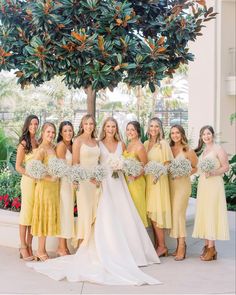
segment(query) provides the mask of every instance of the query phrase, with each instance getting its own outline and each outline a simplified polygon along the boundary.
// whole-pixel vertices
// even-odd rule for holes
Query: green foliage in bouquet
[[[62,76],[68,87],[80,88],[84,87],[91,102],[89,112],[94,113],[96,91],[108,87],[112,90],[121,81],[127,82],[130,86],[149,85],[151,91],[155,92],[155,87],[165,76],[171,76],[181,64],[186,64],[194,59],[193,54],[189,52],[188,42],[196,40],[197,36],[202,35],[201,31],[204,23],[216,17],[212,7],[207,8],[205,0],[192,1],[188,0],[160,0],[156,1],[134,0],[119,1],[115,0],[10,0],[0,0],[0,70],[10,70],[15,69],[18,82],[23,88],[28,84],[39,85],[55,76]]]

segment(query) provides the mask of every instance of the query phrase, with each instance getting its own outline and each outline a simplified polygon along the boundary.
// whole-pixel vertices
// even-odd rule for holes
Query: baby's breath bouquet
[[[110,155],[107,162],[109,167],[111,168],[112,172],[112,177],[115,178],[119,178],[118,172],[121,171],[122,171],[124,163],[124,158],[121,156],[114,155]]]
[[[52,176],[60,178],[65,176],[68,175],[69,167],[65,160],[64,159],[60,159],[55,157],[53,157],[49,159],[48,164],[48,173],[51,177]]]
[[[131,176],[135,177],[139,176],[142,172],[143,168],[142,163],[137,160],[132,158],[128,158],[124,160],[123,168],[123,172],[124,172],[126,176]]]
[[[209,158],[204,158],[206,159],[202,159],[199,163],[199,167],[202,172],[207,173],[211,172],[212,171],[216,168],[215,161],[213,159]]]
[[[100,165],[95,166],[90,172],[90,179],[92,179],[99,183],[101,183],[104,178],[106,177],[107,173],[107,172],[106,168],[102,165],[98,164]],[[99,185],[96,186],[99,187]]]
[[[156,184],[160,176],[168,174],[167,173],[167,168],[163,165],[155,161],[150,161],[145,165],[144,170],[145,174],[148,175],[152,175],[154,177],[153,182],[153,184]]]
[[[188,159],[178,158],[180,159],[176,159],[172,160],[170,164],[169,165],[168,169],[173,179],[177,177],[188,176],[190,175],[192,169],[191,164],[191,163]]]
[[[78,184],[82,181],[84,181],[89,179],[89,173],[86,169],[82,167],[78,164],[71,166],[68,171],[68,175],[67,176],[68,180],[74,184],[80,185]]]
[[[26,172],[30,177],[31,177],[38,180],[39,179],[41,179],[47,175],[47,169],[45,165],[39,160],[34,160],[34,159],[26,163],[26,168],[25,166]]]

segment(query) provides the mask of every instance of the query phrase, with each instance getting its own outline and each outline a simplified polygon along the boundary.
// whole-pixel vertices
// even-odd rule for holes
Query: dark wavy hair
[[[204,143],[202,137],[203,134],[206,129],[208,129],[212,134],[214,138],[215,134],[213,127],[209,125],[207,125],[203,126],[200,130],[199,135],[198,145],[196,149],[194,150],[198,156],[199,155],[200,155],[202,151]]]
[[[92,138],[96,138],[97,134],[96,133],[96,122],[94,116],[91,114],[87,114],[83,116],[80,123],[79,130],[77,134],[77,137],[83,134],[84,132],[83,126],[84,122],[85,121],[86,121],[91,118],[93,121],[94,125],[94,129],[91,135]]]
[[[189,148],[188,144],[188,140],[184,129],[181,125],[177,124],[176,124],[172,126],[171,125],[170,134],[169,132],[170,145],[172,148],[175,144],[175,143],[171,138],[171,131],[173,128],[177,128],[181,135],[181,144],[183,147],[183,151],[185,151],[186,152]]]
[[[30,124],[33,119],[36,119],[38,122],[39,124],[39,119],[36,115],[30,114],[32,115],[27,116],[24,123],[22,130],[22,134],[19,139],[19,144],[22,144],[22,141],[25,141],[26,144],[24,146],[25,153],[27,154],[32,152],[32,147],[30,134],[29,129]]]
[[[126,126],[127,129],[128,125],[133,125],[134,129],[137,131],[139,139],[141,136],[141,126],[139,122],[137,121],[130,121]]]
[[[73,138],[74,136],[74,129],[72,123],[69,121],[64,121],[60,123],[58,134],[57,139],[57,143],[58,143],[63,140],[62,133],[63,127],[66,126],[70,126],[72,128],[73,132]],[[71,146],[72,144],[72,139],[71,141]]]

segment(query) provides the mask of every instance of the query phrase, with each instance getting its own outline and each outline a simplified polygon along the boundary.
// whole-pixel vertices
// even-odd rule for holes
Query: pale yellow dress
[[[32,220],[32,216],[34,203],[35,187],[36,183],[34,179],[29,177],[25,175],[22,175],[21,182],[21,204],[20,219],[19,223],[20,225],[31,226]],[[36,151],[36,149],[33,149],[32,153],[25,154],[24,165],[33,159]]]
[[[211,176],[207,178],[205,177],[205,173],[200,173],[197,192],[197,198],[196,213],[193,233],[192,237],[199,238],[210,240],[229,240],[229,230],[227,212],[226,199],[225,195],[224,184],[222,176]],[[210,152],[204,157],[208,157],[214,160],[216,164],[216,169],[220,168],[220,162],[215,151],[214,150]],[[199,161],[201,160],[202,156],[201,154]]]
[[[156,223],[157,227],[162,228],[170,229],[172,225],[171,214],[171,209],[170,196],[168,175],[162,175],[159,179],[156,184],[153,184],[153,175],[146,175],[146,192],[147,212],[148,216],[152,221]],[[172,152],[167,141],[161,139],[160,143],[156,143],[150,150],[147,155],[148,155],[148,161],[156,161],[159,163],[163,164],[166,162],[171,161],[173,157]],[[146,150],[148,150],[149,141],[146,141],[144,144]]]
[[[126,177],[126,181],[128,186],[129,191],[133,200],[135,206],[142,220],[145,227],[148,227],[147,215],[146,206],[145,187],[146,187],[145,176],[141,176],[139,177],[133,181],[128,181],[128,177]],[[133,152],[124,151],[123,156],[126,158],[133,158],[137,160],[139,160],[135,153]]]
[[[61,232],[59,237],[67,239],[74,237],[74,193],[72,184],[68,181],[67,177],[62,177],[60,180],[60,216],[61,228]],[[65,157],[66,162],[70,167],[72,164],[72,153],[67,149]]]
[[[170,236],[174,238],[178,238],[185,237],[187,236],[186,231],[186,211],[188,206],[189,198],[191,194],[191,183],[190,176],[185,176],[177,178],[172,179],[171,175],[169,178],[170,182],[171,203],[172,211],[172,228],[170,232]],[[181,151],[176,157],[177,158],[186,158],[185,153]]]
[[[60,207],[59,184],[59,180],[53,181],[43,179],[37,181],[35,191],[35,199],[33,211],[32,224],[31,231],[33,236],[39,236],[37,237],[46,236],[58,236],[60,233]],[[48,159],[51,157],[55,157],[55,155],[48,155],[44,158],[43,162],[46,166],[48,163]]]
[[[92,183],[88,180],[81,182],[79,186],[79,190],[77,190],[76,195],[78,212],[78,216],[76,224],[76,240],[80,240],[83,239],[85,244],[88,242],[91,232],[92,226],[95,220],[101,188],[97,188],[95,184]],[[80,149],[80,163],[81,167],[83,167],[87,169],[91,169],[97,165],[99,160],[100,153],[100,149],[97,145],[93,147],[87,145],[83,143]],[[75,246],[75,241],[73,243]]]

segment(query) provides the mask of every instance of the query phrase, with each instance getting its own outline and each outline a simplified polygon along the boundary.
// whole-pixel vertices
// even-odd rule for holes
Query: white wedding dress
[[[48,260],[45,262],[31,263],[27,263],[28,266],[32,267],[37,271],[48,276],[53,279],[60,280],[65,278],[69,281],[73,282],[80,281],[87,281],[101,284],[112,285],[131,285],[154,284],[161,284],[158,280],[144,273],[138,266],[144,266],[155,263],[161,263],[144,226],[137,212],[130,195],[123,174],[119,172],[119,178],[115,179],[111,177],[113,171],[108,171],[110,172],[102,184],[102,192],[97,211],[97,215],[90,239],[87,245],[81,244],[75,255],[70,255]],[[101,156],[101,163],[105,166],[110,155],[104,144],[100,142]],[[122,153],[122,145],[119,141],[115,154],[119,157]]]

